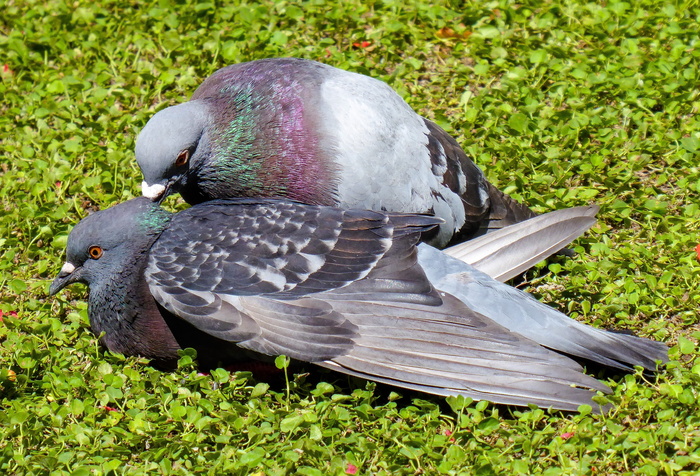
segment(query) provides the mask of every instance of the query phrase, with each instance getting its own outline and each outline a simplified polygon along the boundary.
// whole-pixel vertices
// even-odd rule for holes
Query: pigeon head
[[[99,211],[87,217],[74,227],[68,238],[66,262],[51,285],[49,294],[53,295],[72,283],[80,282],[91,286],[100,282],[103,278],[114,274],[114,269],[124,269],[125,260],[147,249],[168,223],[172,215],[147,198],[140,197],[120,204],[105,210]]]
[[[189,176],[196,171],[198,165],[203,162],[208,152],[206,132],[210,117],[207,105],[202,101],[191,101],[161,110],[151,118],[137,138],[135,150],[137,161],[144,175],[142,186],[142,195],[153,200],[161,201],[170,194],[181,190],[185,185]]]

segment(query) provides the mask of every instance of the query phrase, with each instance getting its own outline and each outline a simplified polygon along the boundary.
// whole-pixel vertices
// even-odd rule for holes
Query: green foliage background
[[[199,3],[188,0],[143,3],[120,1],[4,0],[0,17],[0,118],[2,215],[0,221],[0,472],[6,474],[347,474],[357,467],[357,474],[698,474],[700,470],[700,363],[697,346],[700,269],[694,249],[698,240],[700,56],[698,2],[552,0],[524,2],[408,2],[404,0],[325,2],[321,0]],[[610,415],[570,414],[504,407],[398,392],[308,368],[309,374],[291,375],[287,386],[245,373],[198,374],[187,354],[178,372],[167,374],[150,369],[144,361],[103,352],[88,331],[84,288],[78,287],[48,300],[48,283],[60,268],[68,231],[92,208],[102,208],[138,195],[140,176],[132,153],[137,132],[157,109],[186,100],[205,76],[230,63],[275,56],[300,56],[380,78],[393,86],[415,109],[452,133],[496,184],[541,212],[594,202],[601,205],[599,225],[578,242],[576,259],[552,260],[529,272],[528,290],[579,319],[597,326],[629,330],[670,343],[673,360],[655,381],[633,374],[612,380],[614,410]]]

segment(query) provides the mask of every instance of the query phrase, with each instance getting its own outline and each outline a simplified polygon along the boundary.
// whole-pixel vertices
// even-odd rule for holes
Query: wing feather
[[[468,307],[487,316],[510,330],[557,351],[623,370],[629,370],[637,364],[649,370],[655,370],[659,361],[668,362],[668,347],[663,343],[629,335],[611,332],[585,325],[538,301],[522,291],[499,282],[459,260],[429,246],[419,245],[419,260],[434,286],[457,297]]]
[[[445,249],[445,253],[463,261],[499,281],[504,282],[522,273],[540,261],[559,251],[591,227],[596,222],[595,215],[599,209],[596,205],[558,210],[517,223]]]
[[[607,391],[607,387],[583,373],[579,364],[505,328],[466,306],[463,302],[447,293],[435,291],[418,262],[415,246],[422,231],[436,221],[427,217],[396,216],[284,204],[254,202],[243,207],[220,204],[210,205],[197,222],[203,230],[190,228],[193,220],[178,214],[179,225],[162,234],[149,258],[146,277],[155,299],[167,310],[205,332],[266,356],[282,354],[350,374],[430,393],[460,395],[506,403],[530,403],[572,409],[583,403],[590,403],[595,390]],[[255,224],[274,216],[286,222],[286,227],[303,215],[313,224],[296,226],[294,233],[281,232],[277,237],[261,233]],[[185,255],[173,258],[171,243],[197,250],[196,242],[207,236],[208,257],[204,261]],[[239,209],[237,215],[252,228],[235,229],[225,223],[232,209]],[[193,261],[207,267],[207,276],[200,276],[188,268]],[[317,231],[337,225],[339,233],[323,232],[320,248]],[[298,258],[302,252],[318,258]],[[278,267],[273,267],[270,260],[277,260]]]

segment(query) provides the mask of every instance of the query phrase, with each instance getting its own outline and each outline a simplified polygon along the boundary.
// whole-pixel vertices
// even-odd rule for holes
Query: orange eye
[[[187,164],[190,156],[190,152],[188,149],[184,149],[186,150],[181,151],[177,157],[175,162],[175,166],[180,167]]]
[[[97,246],[92,246],[88,249],[88,253],[91,259],[99,259],[103,254],[103,250],[101,247]]]

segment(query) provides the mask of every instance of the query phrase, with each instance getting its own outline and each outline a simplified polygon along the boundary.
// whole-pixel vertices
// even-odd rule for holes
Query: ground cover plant
[[[0,471],[4,474],[509,474],[697,474],[700,470],[700,373],[698,315],[700,271],[697,255],[700,182],[699,8],[695,2],[615,1],[592,3],[580,1],[485,2],[325,1],[202,2],[162,0],[152,5],[120,1],[83,2],[6,0],[0,20],[1,166],[0,265]],[[258,371],[197,373],[192,354],[185,352],[177,372],[161,373],[142,360],[103,352],[88,330],[84,288],[76,287],[48,299],[48,284],[61,266],[68,231],[89,212],[138,195],[141,178],[132,153],[137,132],[156,110],[186,100],[202,79],[226,64],[273,56],[299,56],[377,77],[389,83],[420,113],[438,122],[465,147],[493,183],[540,212],[590,203],[600,204],[599,224],[575,244],[575,259],[551,259],[529,272],[522,287],[577,319],[604,328],[625,329],[670,343],[672,360],[658,378],[641,375],[603,376],[615,392],[606,398],[616,407],[609,415],[592,415],[587,407],[574,414],[431,397],[352,380],[311,367],[268,375]],[[174,197],[165,206],[182,207]]]

